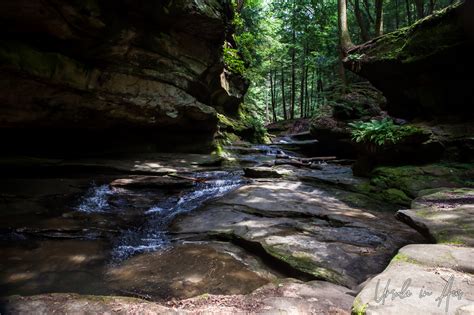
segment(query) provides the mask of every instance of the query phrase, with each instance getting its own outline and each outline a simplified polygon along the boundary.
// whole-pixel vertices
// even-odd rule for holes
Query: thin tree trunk
[[[304,116],[305,118],[309,117],[309,101],[310,101],[309,97],[308,82],[308,78],[309,66],[306,66],[305,73],[305,87],[304,85],[305,91],[305,107]]]
[[[406,5],[407,21],[410,26],[412,23],[412,17],[411,12],[410,3],[409,1],[411,0],[405,0]]]
[[[292,40],[293,46],[291,50],[291,97],[290,102],[291,106],[290,111],[290,119],[294,119],[295,108],[296,96],[296,64],[295,66],[296,58],[296,51],[295,47],[296,43],[296,33],[294,29],[293,28],[292,36]]]
[[[312,72],[312,76],[310,92],[309,112],[309,116],[311,116],[313,112],[313,109],[315,101],[315,93],[314,95],[315,89],[315,79],[316,69],[314,68]],[[317,106],[317,103],[316,104]]]
[[[370,39],[368,32],[367,26],[360,7],[360,0],[355,0],[354,3],[354,11],[356,19],[360,29],[360,35],[363,42],[369,41]]]
[[[378,37],[382,35],[383,33],[383,0],[375,0],[376,17],[375,30],[375,37]]]
[[[400,25],[399,7],[399,0],[395,0],[395,23],[396,29],[399,29]]]
[[[424,0],[414,0],[415,2],[417,12],[417,16],[419,20],[420,19],[424,17]]]
[[[306,59],[307,48],[305,43],[303,51],[303,53],[301,65],[301,73],[300,92],[300,117],[303,118],[304,116],[304,93],[305,79]]]
[[[286,104],[285,93],[285,89],[284,72],[283,66],[282,64],[281,73],[281,84],[282,98],[282,102],[284,119],[287,120],[288,118]]]
[[[270,83],[271,99],[271,103],[273,118],[273,122],[277,122],[276,110],[275,101],[274,81],[273,78],[273,70],[271,70],[270,73]]]
[[[373,25],[374,21],[374,18],[372,17],[370,7],[369,0],[364,0],[364,5],[367,16],[371,24],[372,23]]]
[[[340,53],[339,70],[339,74],[343,87],[344,91],[345,91],[347,84],[344,66],[343,65],[343,60],[346,56],[349,49],[353,46],[348,28],[347,21],[347,5],[346,0],[338,0],[338,21],[340,41]]]
[[[296,58],[296,48],[295,50],[296,42],[296,32],[295,27],[296,23],[295,19],[296,19],[295,13],[296,15],[296,0],[293,0],[292,21],[292,36],[291,59],[291,87],[290,110],[290,119],[294,119],[295,110],[296,94],[296,64],[295,66]]]
[[[429,7],[429,14],[433,14],[433,13],[435,9],[435,0],[430,0]]]

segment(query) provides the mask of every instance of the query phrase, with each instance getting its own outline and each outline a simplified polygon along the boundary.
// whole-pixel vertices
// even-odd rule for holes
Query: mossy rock
[[[361,184],[355,187],[356,191],[368,196],[394,204],[401,205],[409,207],[413,199],[421,195],[425,195],[449,188],[474,187],[474,165],[470,164],[450,163],[437,163],[423,166],[416,166],[380,167],[375,169],[371,174],[370,182]]]
[[[335,271],[321,266],[315,261],[313,259],[308,253],[295,251],[295,252],[288,253],[286,250],[273,246],[262,244],[266,252],[278,259],[288,264],[297,270],[311,275],[318,279],[323,279],[330,282],[337,284],[343,284],[346,282],[342,276],[342,275]]]

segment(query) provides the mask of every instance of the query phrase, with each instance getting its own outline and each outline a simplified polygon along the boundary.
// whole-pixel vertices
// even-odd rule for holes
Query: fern
[[[359,121],[348,124],[352,129],[352,140],[358,143],[365,142],[363,143],[374,144],[378,146],[382,146],[388,144],[394,144],[398,143],[408,136],[423,132],[419,128],[412,126],[400,126],[395,124],[391,118],[384,118],[383,120]]]

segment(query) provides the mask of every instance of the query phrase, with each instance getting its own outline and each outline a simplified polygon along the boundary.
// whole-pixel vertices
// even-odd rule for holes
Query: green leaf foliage
[[[407,125],[401,126],[394,123],[392,119],[388,118],[385,118],[381,120],[360,121],[349,123],[349,125],[352,129],[352,139],[358,143],[363,143],[374,144],[378,146],[381,146],[389,144],[394,144],[398,143],[407,137],[422,132],[422,130],[416,127]]]

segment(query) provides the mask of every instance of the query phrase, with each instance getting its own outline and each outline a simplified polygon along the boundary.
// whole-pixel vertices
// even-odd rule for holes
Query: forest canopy
[[[340,60],[348,48],[384,34],[407,26],[426,16],[455,2],[450,0],[280,0],[233,0],[235,11],[233,25],[235,33],[233,37],[234,43],[225,43],[224,48],[224,62],[231,70],[242,74],[250,80],[251,85],[245,101],[256,108],[266,122],[305,117],[313,117],[323,105],[330,103],[327,96],[334,91],[360,79],[351,74],[346,74]]]

